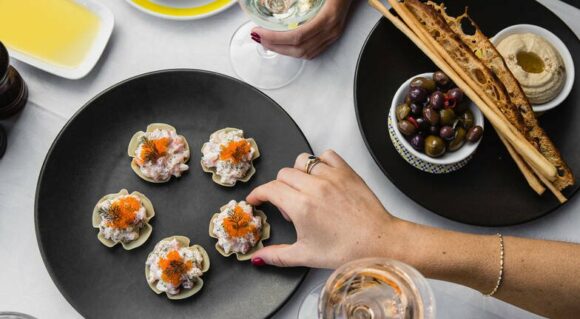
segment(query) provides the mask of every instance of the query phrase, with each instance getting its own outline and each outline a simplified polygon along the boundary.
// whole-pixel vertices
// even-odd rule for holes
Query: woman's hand
[[[305,172],[305,167],[309,154],[302,154],[297,158],[294,168],[284,168],[278,172],[277,179],[254,189],[247,197],[247,202],[253,205],[258,205],[267,201],[277,206],[285,218],[294,224],[297,234],[297,241],[289,245],[272,245],[255,252],[251,261],[256,265],[268,264],[278,266],[306,266],[320,268],[335,268],[348,261],[364,257],[393,255],[397,245],[384,245],[397,237],[402,221],[388,214],[380,202],[364,182],[341,157],[332,151],[326,151],[320,157],[322,162],[313,167],[310,175]]]
[[[282,54],[299,58],[312,59],[317,56],[331,44],[339,38],[343,31],[347,13],[351,0],[326,0],[326,1],[319,13],[310,21],[292,31],[281,32],[271,31],[263,28],[257,27],[252,30],[251,37],[256,41],[262,44],[265,48]]]

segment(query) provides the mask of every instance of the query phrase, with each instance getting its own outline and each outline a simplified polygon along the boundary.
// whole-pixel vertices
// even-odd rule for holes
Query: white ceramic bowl
[[[562,90],[553,100],[543,104],[536,104],[532,105],[534,112],[539,113],[547,111],[559,105],[564,101],[571,91],[573,86],[575,75],[575,70],[573,60],[570,52],[564,43],[555,35],[546,29],[535,25],[523,24],[518,24],[505,28],[494,36],[491,40],[493,44],[498,44],[503,39],[510,35],[520,33],[532,33],[540,36],[544,38],[553,45],[555,49],[559,52],[563,60],[566,71],[566,81]]]
[[[483,137],[477,143],[465,143],[461,148],[454,152],[446,152],[443,156],[436,158],[430,157],[424,153],[417,151],[412,147],[404,136],[399,132],[398,128],[395,128],[395,134],[401,145],[410,153],[421,160],[425,162],[437,165],[451,165],[462,161],[466,159],[474,153],[481,141]],[[433,73],[424,73],[413,76],[402,84],[396,92],[391,104],[389,115],[393,124],[398,122],[395,113],[396,106],[404,102],[405,97],[409,89],[409,85],[412,79],[416,77],[432,77]],[[484,128],[484,119],[482,114],[474,103],[470,103],[469,108],[473,112],[475,125],[478,125]]]

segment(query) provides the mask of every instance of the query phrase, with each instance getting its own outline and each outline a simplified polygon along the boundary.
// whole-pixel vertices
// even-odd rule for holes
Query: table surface
[[[7,153],[0,161],[0,299],[0,311],[20,311],[42,318],[77,318],[81,316],[66,301],[50,278],[39,253],[34,226],[34,199],[37,181],[41,166],[51,143],[69,118],[85,103],[96,94],[121,80],[150,71],[171,68],[193,68],[210,70],[234,76],[229,61],[228,48],[231,35],[247,19],[237,5],[216,16],[201,20],[184,22],[162,20],[144,14],[130,7],[124,0],[101,0],[116,16],[116,24],[112,37],[99,63],[87,77],[75,81],[59,78],[16,61],[12,64],[19,70],[29,85],[30,92],[29,101],[23,112],[16,117],[0,122],[7,129],[9,140]],[[388,210],[397,216],[416,222],[454,230],[488,234],[500,231],[504,234],[565,241],[580,242],[580,201],[577,196],[565,207],[539,220],[518,226],[501,228],[486,228],[463,225],[442,218],[417,205],[403,194],[384,176],[367,151],[357,125],[353,102],[353,80],[358,55],[366,37],[380,16],[363,1],[355,1],[345,35],[326,52],[316,59],[308,62],[304,71],[296,81],[284,88],[265,92],[282,106],[300,126],[316,153],[331,148],[341,154],[368,183]],[[439,318],[532,318],[536,316],[492,298],[484,298],[476,291],[449,283],[430,280],[435,292]],[[326,270],[312,270],[302,286],[286,305],[276,314],[274,318],[296,318],[300,302],[312,288],[326,279],[330,272]],[[580,10],[555,0],[539,0],[558,14],[578,35],[580,31]]]

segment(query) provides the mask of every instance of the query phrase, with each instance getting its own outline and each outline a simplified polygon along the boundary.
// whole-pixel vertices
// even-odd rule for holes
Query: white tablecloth
[[[210,70],[234,76],[228,57],[228,46],[231,35],[247,19],[237,6],[209,19],[187,22],[167,21],[149,16],[135,10],[122,0],[102,0],[112,11],[116,18],[115,29],[107,49],[96,68],[84,79],[73,81],[59,78],[18,62],[13,62],[28,83],[30,91],[29,103],[21,114],[1,123],[8,130],[9,142],[7,153],[0,161],[0,309],[25,312],[40,318],[76,318],[80,316],[67,302],[51,280],[40,256],[34,229],[34,199],[37,180],[43,160],[54,138],[69,118],[86,102],[96,94],[119,81],[149,71],[170,68],[194,68]],[[316,153],[331,147],[344,156],[377,194],[387,209],[395,215],[412,221],[450,229],[481,233],[493,233],[499,230],[462,225],[439,217],[415,204],[390,183],[373,161],[363,142],[357,126],[353,102],[353,79],[357,59],[364,40],[380,16],[363,1],[355,3],[345,35],[329,50],[316,60],[308,62],[303,74],[292,84],[282,89],[266,92],[290,114],[302,129]],[[494,299],[484,298],[477,292],[460,286],[431,280],[435,291],[439,318],[529,318],[533,315]],[[580,242],[580,200],[575,196],[567,206],[539,220],[519,226],[500,229],[505,234]],[[275,317],[280,318],[296,318],[300,302],[310,289],[327,278],[329,271],[313,270],[299,290]],[[541,0],[558,13],[576,33],[580,32],[580,11],[555,0]]]

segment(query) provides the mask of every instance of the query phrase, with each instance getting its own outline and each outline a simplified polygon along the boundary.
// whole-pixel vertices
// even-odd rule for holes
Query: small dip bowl
[[[475,143],[465,143],[459,150],[452,152],[446,152],[443,156],[436,158],[431,157],[414,149],[402,134],[397,127],[397,120],[395,110],[397,105],[402,104],[409,89],[409,85],[412,79],[416,77],[423,77],[432,78],[433,72],[416,75],[410,78],[402,84],[396,92],[391,104],[388,121],[389,133],[394,146],[400,155],[411,165],[423,171],[436,174],[447,173],[457,170],[464,166],[468,162],[480,143],[483,137]],[[473,113],[475,125],[484,126],[484,118],[482,114],[475,104],[470,101],[469,108]]]
[[[555,98],[548,102],[543,104],[534,104],[532,107],[535,113],[541,113],[554,108],[562,103],[567,97],[571,91],[573,86],[575,75],[575,70],[573,60],[570,52],[564,43],[556,35],[544,28],[535,25],[525,24],[518,24],[505,28],[494,36],[491,40],[494,45],[498,44],[503,39],[513,34],[526,33],[532,33],[541,36],[551,43],[560,54],[564,63],[566,75],[565,83],[560,93]]]

